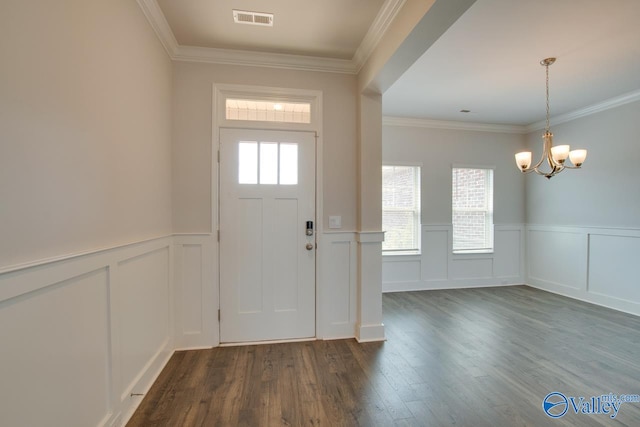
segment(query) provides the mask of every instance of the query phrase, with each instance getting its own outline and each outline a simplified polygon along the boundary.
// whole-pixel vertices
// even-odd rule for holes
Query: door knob
[[[306,249],[310,251],[311,250],[313,249],[314,245],[311,243],[307,243],[306,245]]]

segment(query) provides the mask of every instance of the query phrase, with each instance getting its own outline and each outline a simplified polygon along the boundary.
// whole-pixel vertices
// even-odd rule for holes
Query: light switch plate
[[[342,227],[341,224],[341,216],[329,216],[329,228],[332,229],[339,229]]]

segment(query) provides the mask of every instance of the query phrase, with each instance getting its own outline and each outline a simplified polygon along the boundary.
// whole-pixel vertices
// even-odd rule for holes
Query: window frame
[[[295,124],[307,125],[311,123],[312,105],[311,101],[307,100],[297,100],[294,102],[277,98],[264,96],[258,97],[243,96],[237,97],[226,97],[224,100],[224,120],[232,122],[277,123],[286,125]],[[247,103],[247,108],[243,109],[238,104]],[[279,105],[280,109],[275,108]],[[295,111],[300,109],[304,111]]]
[[[495,166],[481,165],[453,164],[451,168],[451,230],[451,251],[453,255],[476,254],[493,254],[495,251],[495,227],[494,223],[495,205],[494,207],[495,199]],[[487,185],[492,185],[488,192],[485,186],[485,210],[475,209],[455,209],[454,205],[453,184],[454,169],[473,169],[487,171],[491,171],[491,177],[487,181]],[[456,212],[462,211],[475,212],[485,212],[485,232],[488,237],[489,248],[482,248],[456,249],[453,236],[455,232],[453,219]],[[491,198],[490,203],[487,203],[489,195]]]
[[[288,89],[247,85],[221,84],[213,84],[213,114],[216,128],[240,128],[274,130],[296,130],[318,132],[323,121],[322,116],[322,92],[316,90]],[[279,103],[310,103],[310,122],[306,123],[248,120],[226,119],[226,99],[261,101]]]
[[[417,169],[417,173],[414,173],[414,186],[416,197],[414,208],[415,209],[411,210],[415,225],[414,230],[414,236],[417,248],[405,249],[384,249],[384,241],[383,243],[382,256],[410,256],[421,255],[422,251],[421,242],[421,207],[422,195],[421,180],[423,163],[414,162],[383,162],[381,169],[385,167],[411,167]],[[382,217],[384,220],[384,211],[389,210],[381,206],[382,210]],[[395,211],[408,211],[408,209],[398,209]],[[382,191],[384,191],[384,182],[381,182]]]

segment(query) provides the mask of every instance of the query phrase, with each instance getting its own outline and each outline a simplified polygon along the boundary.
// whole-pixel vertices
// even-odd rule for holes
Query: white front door
[[[223,343],[303,338],[315,336],[315,134],[308,132],[251,130],[247,129],[220,129],[220,335]],[[307,235],[308,226],[313,234]]]

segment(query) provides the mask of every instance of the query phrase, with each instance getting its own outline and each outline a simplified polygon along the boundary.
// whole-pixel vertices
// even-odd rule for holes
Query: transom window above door
[[[290,123],[311,123],[311,104],[307,102],[280,102],[263,100],[235,99],[227,98],[225,104],[225,118],[228,120],[253,121]]]
[[[243,141],[238,144],[238,184],[286,185],[298,185],[298,147],[297,143],[282,142],[271,142]]]

